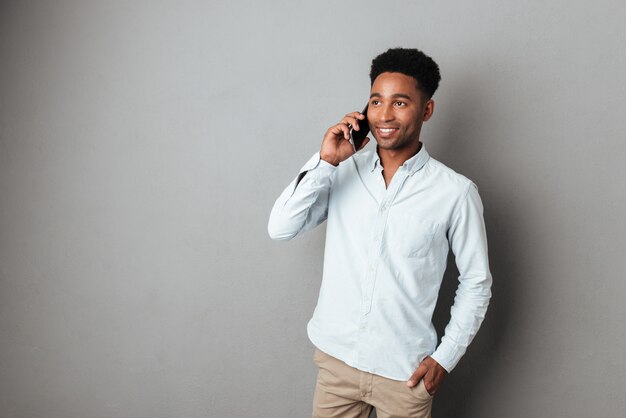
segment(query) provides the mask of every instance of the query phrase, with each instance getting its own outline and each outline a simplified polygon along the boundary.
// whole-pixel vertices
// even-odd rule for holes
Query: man
[[[324,272],[317,306],[308,326],[308,336],[316,347],[314,359],[319,369],[313,407],[313,417],[368,417],[374,406],[378,417],[431,417],[432,396],[438,391],[444,378],[457,364],[482,322],[490,299],[491,275],[489,270],[482,204],[476,187],[471,181],[430,157],[420,140],[421,125],[430,119],[434,110],[433,95],[440,81],[439,68],[434,61],[419,50],[398,48],[389,50],[373,59],[370,75],[371,88],[367,114],[352,112],[326,131],[320,150],[304,166],[300,173],[278,198],[271,212],[268,230],[273,239],[291,239],[327,220]],[[431,320],[445,268],[449,248],[453,250],[460,276],[450,320],[440,344]],[[355,153],[350,140],[350,129],[359,130],[366,117],[377,144],[376,149]]]

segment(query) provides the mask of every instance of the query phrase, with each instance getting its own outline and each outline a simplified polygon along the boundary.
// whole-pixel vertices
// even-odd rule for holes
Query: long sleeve
[[[318,152],[302,167],[298,176],[288,185],[275,202],[270,215],[268,226],[268,232],[271,238],[277,240],[288,240],[315,227],[326,220],[328,212],[328,201],[333,175],[337,168],[321,159]]]
[[[475,185],[471,183],[464,199],[455,210],[448,233],[448,237],[451,248],[456,258],[456,264],[459,271],[459,284],[451,311],[451,319],[447,326],[441,343],[432,357],[449,372],[455,367],[476,334],[484,318],[491,295],[492,277],[489,268],[487,241],[483,215],[483,206]]]

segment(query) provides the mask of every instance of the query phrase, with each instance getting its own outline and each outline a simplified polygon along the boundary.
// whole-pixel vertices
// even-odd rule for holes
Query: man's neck
[[[398,168],[402,165],[409,159],[416,155],[421,149],[423,143],[418,142],[415,147],[401,150],[388,150],[377,148],[377,152],[379,156],[381,164],[383,168],[383,176],[385,180],[386,186],[388,186]]]

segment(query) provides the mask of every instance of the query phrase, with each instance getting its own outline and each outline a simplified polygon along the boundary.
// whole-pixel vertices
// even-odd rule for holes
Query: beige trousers
[[[332,417],[351,418],[369,418],[372,408],[376,408],[377,418],[430,418],[433,398],[427,391],[422,380],[412,388],[407,387],[405,381],[397,381],[355,369],[316,348],[313,359],[318,368],[318,373],[313,404],[313,418],[328,418]]]

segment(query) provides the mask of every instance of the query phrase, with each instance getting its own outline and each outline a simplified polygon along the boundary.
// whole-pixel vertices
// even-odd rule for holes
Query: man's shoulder
[[[464,175],[459,173],[438,160],[430,156],[425,168],[427,169],[428,175],[432,177],[434,181],[444,186],[457,190],[461,193],[465,193],[474,182]]]

